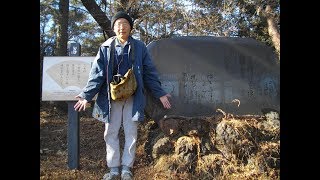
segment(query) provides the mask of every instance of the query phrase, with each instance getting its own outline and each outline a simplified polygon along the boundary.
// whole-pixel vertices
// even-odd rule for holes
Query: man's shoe
[[[119,180],[120,178],[120,174],[119,173],[109,172],[110,173],[106,173],[103,177],[103,180]]]
[[[126,170],[122,170],[121,176],[121,180],[132,180],[133,178],[133,173],[132,175],[131,171]]]

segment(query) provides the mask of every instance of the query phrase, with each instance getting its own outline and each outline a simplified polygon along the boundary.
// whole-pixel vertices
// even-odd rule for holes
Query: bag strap
[[[134,51],[135,53],[134,48],[134,42],[132,42],[130,43],[131,47],[130,54],[130,58],[132,62],[132,69],[133,71],[134,61]]]

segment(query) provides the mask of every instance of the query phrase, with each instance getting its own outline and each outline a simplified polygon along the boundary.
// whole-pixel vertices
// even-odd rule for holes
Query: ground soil
[[[58,105],[54,103],[42,102],[40,108],[40,180],[63,179],[100,180],[107,171],[106,167],[105,152],[105,143],[103,137],[104,127],[103,123],[92,118],[90,114],[90,109],[86,112],[80,112],[80,156],[78,169],[70,169],[68,166],[68,153],[67,140],[68,124],[67,107],[63,104]],[[149,129],[145,128],[153,124],[152,120],[147,120],[139,125],[139,134],[137,148],[136,159],[133,170],[135,180],[164,179],[215,179],[216,177],[204,176],[198,176],[194,172],[172,171],[167,170],[159,171],[159,162],[150,161],[151,154],[146,152],[145,145],[148,141],[152,141],[148,137]],[[247,171],[248,167],[244,168],[235,167],[229,168],[232,163],[228,162],[228,168],[236,172],[229,172],[229,176],[224,176],[227,178],[216,178],[217,179],[280,179],[280,171],[279,167],[273,168],[269,168],[262,173],[255,173],[252,169]],[[159,127],[153,126],[153,131],[161,133],[161,131]],[[233,166],[243,166],[239,164]],[[281,161],[279,156],[278,161]],[[279,146],[280,141],[277,142]]]

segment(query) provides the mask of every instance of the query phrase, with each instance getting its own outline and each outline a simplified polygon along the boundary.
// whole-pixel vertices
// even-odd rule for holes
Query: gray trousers
[[[132,115],[133,97],[131,97],[126,100],[122,101],[111,101],[111,115],[110,122],[105,124],[104,139],[106,143],[106,160],[108,168],[114,167],[118,167],[121,165],[125,165],[132,168],[135,159],[136,147],[137,135],[137,131],[138,121],[132,121]],[[120,159],[120,150],[119,131],[122,123],[123,126],[125,138],[125,140],[122,153],[121,162]]]

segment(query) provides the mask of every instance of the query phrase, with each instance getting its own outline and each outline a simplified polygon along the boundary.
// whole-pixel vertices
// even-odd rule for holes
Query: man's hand
[[[169,101],[169,97],[171,97],[171,95],[169,94],[167,94],[161,97],[160,98],[161,103],[162,103],[164,108],[169,109],[171,108],[171,105]]]
[[[79,96],[75,96],[76,99],[77,97],[78,101],[74,106],[75,111],[79,111],[79,112],[83,110],[84,111],[85,111],[87,102],[89,102],[87,100],[82,98]]]

